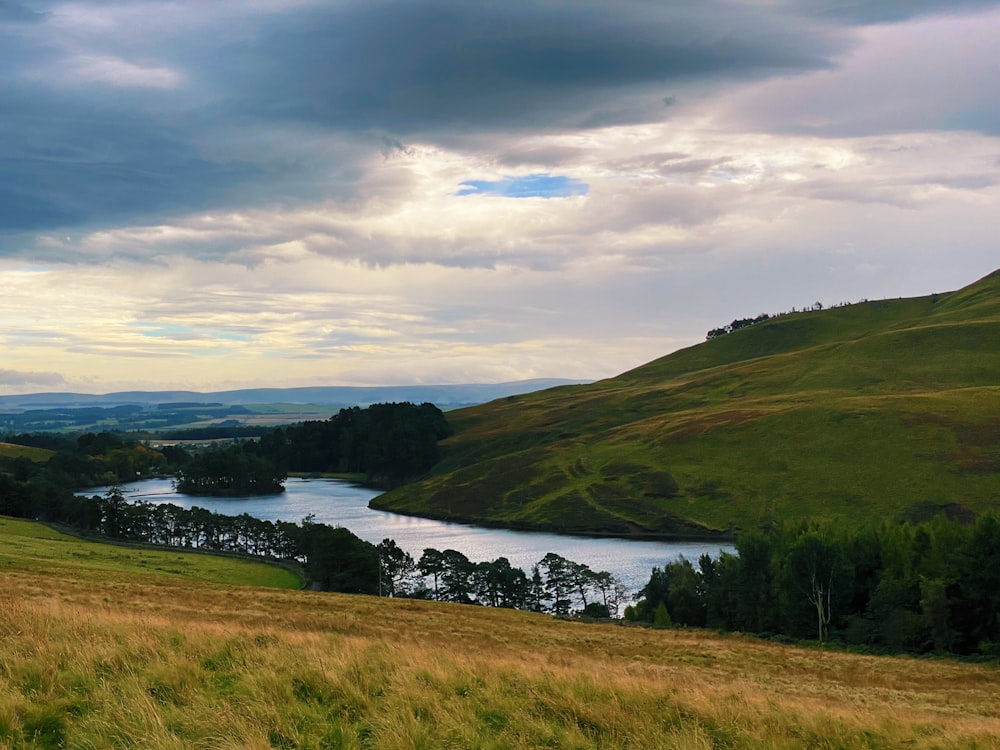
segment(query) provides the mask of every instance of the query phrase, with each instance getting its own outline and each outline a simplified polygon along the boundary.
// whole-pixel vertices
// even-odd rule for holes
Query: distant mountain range
[[[424,385],[355,387],[346,386],[248,389],[211,392],[182,391],[127,391],[100,395],[55,392],[0,396],[0,410],[15,411],[34,409],[135,406],[149,407],[164,404],[215,404],[226,405],[279,404],[328,406],[332,407],[365,406],[375,403],[410,401],[416,403],[431,402],[443,409],[477,404],[512,395],[517,395],[562,385],[585,382],[562,379],[531,379],[527,380],[491,384]]]

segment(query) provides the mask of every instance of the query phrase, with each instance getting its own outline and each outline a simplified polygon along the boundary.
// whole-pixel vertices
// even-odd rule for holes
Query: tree
[[[849,594],[850,572],[840,546],[834,541],[823,537],[818,529],[807,529],[794,540],[785,554],[782,569],[782,582],[785,594],[793,601],[796,592],[808,602],[814,614],[818,641],[825,641],[837,605]]]
[[[392,597],[409,593],[412,588],[417,570],[417,566],[410,554],[399,547],[393,539],[385,538],[377,546],[381,570],[379,586],[379,594]]]
[[[331,527],[325,524],[303,522],[301,536],[301,548],[305,555],[306,571],[314,584],[323,590],[351,593],[377,594],[378,590],[379,564],[378,555],[374,545],[362,540],[343,527]]]
[[[471,603],[473,591],[473,574],[476,566],[461,552],[451,549],[447,549],[442,554],[443,568],[441,572],[441,598],[446,601],[461,603]]]
[[[702,576],[686,558],[682,557],[677,561],[669,563],[667,607],[674,622],[684,626],[704,627],[706,620],[706,604]]]
[[[105,494],[103,498],[102,509],[101,531],[106,535],[114,537],[123,537],[125,518],[125,510],[127,503],[120,485],[114,484]]]
[[[593,584],[601,598],[601,604],[607,612],[607,617],[618,617],[620,606],[626,595],[626,588],[619,579],[607,571],[600,571],[594,575]]]
[[[439,550],[432,548],[425,548],[417,564],[421,575],[431,577],[433,584],[433,595],[435,599],[440,599],[439,582],[440,578],[445,569],[446,565],[443,554]]]
[[[735,627],[746,632],[764,632],[772,629],[777,608],[774,595],[772,562],[773,540],[767,535],[757,532],[748,532],[739,537],[736,544],[739,562],[736,572],[734,591]]]
[[[572,605],[572,593],[574,585],[571,569],[572,563],[556,553],[547,553],[540,562],[538,566],[544,574],[546,598],[552,602],[551,610],[554,614],[561,615],[568,614]]]

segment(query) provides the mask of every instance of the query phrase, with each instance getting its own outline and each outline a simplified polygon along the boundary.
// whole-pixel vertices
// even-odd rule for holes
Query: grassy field
[[[11,748],[503,748],[1000,748],[1000,670],[990,665],[856,655],[793,647],[741,637],[560,621],[544,615],[447,604],[268,589],[132,570],[124,558],[111,576],[64,553],[65,541],[45,530],[20,555],[5,555],[0,577],[0,747]],[[4,525],[2,543],[30,544],[29,525]]]
[[[0,572],[8,574],[67,573],[78,579],[98,581],[108,579],[124,583],[149,573],[172,578],[203,581],[208,583],[298,589],[303,581],[290,571],[277,566],[240,558],[146,547],[129,547],[86,541],[29,521],[0,517]]]
[[[53,455],[53,451],[45,449],[0,442],[0,457],[7,458],[15,458],[24,457],[36,462],[42,462],[46,461]]]
[[[996,507],[1000,494],[1000,271],[958,292],[786,315],[685,349],[614,378],[589,385],[558,388],[448,413],[456,434],[443,443],[444,458],[427,479],[377,498],[377,507],[441,518],[555,530],[633,535],[688,536],[748,528],[783,519],[847,517],[851,519],[924,518],[940,510],[979,512]]]

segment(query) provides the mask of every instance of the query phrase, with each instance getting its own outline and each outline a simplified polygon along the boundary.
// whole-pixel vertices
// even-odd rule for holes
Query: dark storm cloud
[[[264,30],[260,38],[226,48],[219,82],[227,88],[249,93],[238,105],[256,117],[310,121],[337,128],[382,128],[402,134],[457,127],[482,130],[617,123],[664,117],[664,86],[677,82],[751,78],[824,67],[839,45],[835,36],[764,11],[710,3],[693,6],[657,2],[605,3],[568,3],[514,2],[482,4],[446,0],[406,3],[367,0],[293,15]],[[636,106],[626,97],[639,93],[650,94],[650,103]]]
[[[42,20],[45,14],[34,10],[21,3],[10,0],[0,0],[0,22],[32,22]]]
[[[44,95],[22,86],[0,86],[0,227],[0,231],[36,230],[124,220],[152,212],[197,210],[209,200],[224,200],[228,190],[260,174],[258,169],[244,163],[215,163],[204,158],[183,134],[109,101],[95,102],[75,97]]]
[[[674,83],[754,78],[827,66],[841,41],[837,35],[769,12],[716,4],[514,2],[479,4],[455,0],[406,3],[372,0],[254,15],[234,6],[155,6],[143,17],[141,2],[74,6],[79,20],[98,13],[102,23],[76,25],[53,13],[42,16],[23,3],[0,1],[0,233],[149,222],[191,211],[348,194],[370,154],[404,149],[408,135],[443,141],[451,134],[648,121],[663,118]],[[354,140],[354,154],[296,151],[296,128]],[[124,22],[105,23],[113,13],[131,13]],[[174,13],[178,17],[155,19],[157,13]]]
[[[191,212],[349,196],[374,157],[406,150],[410,138],[442,144],[458,138],[664,120],[686,105],[681,90],[829,68],[851,42],[844,26],[985,6],[985,0],[862,3],[806,0],[756,6],[712,0],[696,3],[633,0],[619,3],[528,0],[476,3],[465,0],[356,0],[281,10],[230,3],[156,4],[99,1],[52,8],[14,0],[0,2],[0,233],[152,223]],[[570,149],[500,153],[502,164],[533,163],[556,169]],[[310,139],[339,139],[339,146],[314,147]]]
[[[898,22],[924,16],[972,12],[998,5],[997,0],[876,0],[869,2],[854,0],[791,0],[790,6],[799,8],[809,14],[839,22],[861,25]]]

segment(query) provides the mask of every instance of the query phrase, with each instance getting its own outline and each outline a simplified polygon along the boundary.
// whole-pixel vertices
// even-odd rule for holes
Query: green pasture
[[[242,585],[291,589],[301,588],[302,581],[293,573],[275,565],[234,557],[176,550],[133,547],[88,541],[62,533],[36,522],[0,517],[0,573],[31,573],[64,571],[75,576],[101,579],[149,574],[229,585]]]
[[[35,462],[45,462],[53,455],[53,451],[45,449],[0,442],[0,458],[5,458],[14,459],[23,457]]]

